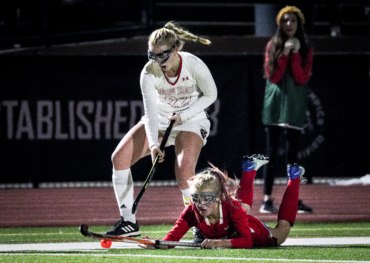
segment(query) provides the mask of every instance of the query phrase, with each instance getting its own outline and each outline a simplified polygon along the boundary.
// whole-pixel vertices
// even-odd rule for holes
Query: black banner
[[[140,72],[147,59],[143,56],[71,56],[3,55],[2,60],[5,67],[0,76],[0,137],[1,183],[13,183],[30,182],[36,185],[40,182],[93,181],[111,181],[111,155],[121,138],[143,116],[143,107],[139,83]],[[310,80],[309,109],[300,152],[300,164],[305,166],[308,176],[319,177],[358,177],[370,172],[369,158],[370,110],[367,104],[367,91],[370,87],[369,66],[369,56],[315,56],[313,74]],[[213,127],[207,144],[202,150],[197,169],[205,168],[209,161],[233,174],[240,173],[240,156],[256,153],[265,153],[265,133],[261,121],[264,87],[262,75],[263,56],[206,56],[202,58],[211,70],[217,85],[219,94],[218,99],[208,110]],[[173,147],[166,150],[166,162],[158,167],[154,180],[174,180],[173,166],[174,162]],[[150,158],[146,157],[133,166],[134,180],[145,180],[151,166]]]

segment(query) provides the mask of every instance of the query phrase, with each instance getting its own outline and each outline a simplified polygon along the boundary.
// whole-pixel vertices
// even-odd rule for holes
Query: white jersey
[[[180,65],[178,75],[173,78],[168,78],[162,71],[157,63],[149,62],[146,64],[141,73],[140,82],[145,112],[145,115],[143,119],[150,147],[154,144],[158,145],[158,121],[167,122],[167,117],[174,112],[180,114],[182,122],[193,121],[207,118],[206,113],[203,111],[217,99],[217,89],[212,76],[208,68],[202,60],[192,54],[185,52],[178,52],[180,59]]]

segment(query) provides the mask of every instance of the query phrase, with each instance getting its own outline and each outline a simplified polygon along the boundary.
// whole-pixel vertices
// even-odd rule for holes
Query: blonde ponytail
[[[207,45],[211,44],[211,41],[207,39],[203,38],[201,38],[183,29],[177,25],[171,22],[168,22],[165,26],[165,28],[173,31],[178,37],[180,39],[184,41],[189,41],[198,42]]]
[[[149,37],[148,45],[167,45],[169,49],[174,45],[180,51],[184,45],[185,41],[189,41],[198,42],[207,45],[211,44],[211,41],[207,39],[199,37],[183,29],[172,22],[168,22],[163,28],[153,31]]]

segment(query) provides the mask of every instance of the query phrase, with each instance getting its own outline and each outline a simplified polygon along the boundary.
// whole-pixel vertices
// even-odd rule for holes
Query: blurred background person
[[[313,50],[306,37],[303,26],[305,22],[304,16],[300,9],[294,6],[287,6],[278,13],[276,20],[278,27],[276,33],[267,44],[266,49],[264,68],[264,77],[266,78],[265,95],[262,116],[262,121],[265,126],[267,137],[267,150],[266,155],[270,157],[270,162],[265,166],[264,173],[264,187],[263,191],[264,197],[260,210],[261,213],[277,213],[278,211],[273,203],[272,193],[275,177],[284,175],[286,172],[286,166],[278,165],[278,159],[282,151],[286,163],[297,163],[299,144],[302,129],[305,123],[308,98],[308,90],[306,85],[311,74],[313,58]],[[314,209],[302,203],[299,199],[298,208],[298,213],[312,213]],[[280,150],[281,145],[284,149]]]

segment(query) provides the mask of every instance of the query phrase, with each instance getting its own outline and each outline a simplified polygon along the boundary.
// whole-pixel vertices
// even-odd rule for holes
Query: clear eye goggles
[[[163,51],[159,53],[155,53],[151,52],[148,48],[148,59],[153,62],[156,63],[165,63],[169,58],[172,52],[175,48],[175,43],[170,49]]]
[[[191,194],[192,202],[198,205],[206,205],[214,203],[218,194],[217,192],[205,192],[203,193],[197,193]]]

